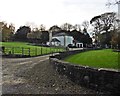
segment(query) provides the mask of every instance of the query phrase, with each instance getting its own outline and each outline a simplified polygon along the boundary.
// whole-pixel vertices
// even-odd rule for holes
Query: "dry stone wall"
[[[88,66],[84,66],[76,65],[63,61],[64,57],[69,56],[69,55],[78,53],[88,51],[86,50],[75,50],[77,51],[73,51],[63,52],[58,55],[52,56],[50,58],[50,64],[52,64],[55,70],[59,72],[60,74],[65,75],[74,82],[83,86],[85,86],[96,90],[97,91],[108,91],[112,93],[119,94],[120,94],[120,72],[116,70],[112,70],[102,69],[92,68]]]

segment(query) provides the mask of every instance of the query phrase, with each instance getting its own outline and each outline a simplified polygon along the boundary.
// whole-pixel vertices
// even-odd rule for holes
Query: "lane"
[[[36,57],[30,58],[3,58],[2,61],[2,70],[3,74],[1,75],[3,75],[2,82],[3,80],[2,84],[3,82],[2,90],[3,94],[12,93],[26,93],[28,94],[29,92],[34,93],[38,92],[36,91],[35,90],[35,89],[33,85],[29,84],[29,80],[28,80],[24,78],[25,74],[23,74],[32,68],[37,64],[41,64],[39,63],[49,58],[49,55],[47,55],[45,56]],[[25,88],[25,92],[24,90]]]
[[[49,55],[45,55],[47,56],[42,56],[30,58],[3,58],[2,61],[3,79],[3,83],[2,81],[3,89],[2,87],[3,94],[98,94],[98,92],[96,92],[93,90],[88,89],[80,86],[76,84],[69,80],[66,76],[62,75],[60,75],[56,72],[51,64],[49,64]]]

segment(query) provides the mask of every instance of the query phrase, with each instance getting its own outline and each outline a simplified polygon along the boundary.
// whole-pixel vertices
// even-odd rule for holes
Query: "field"
[[[34,56],[46,54],[60,51],[64,51],[63,50],[62,48],[54,47],[46,47],[36,46],[26,42],[27,43],[23,42],[0,42],[0,45],[5,46],[5,53],[8,54],[18,54],[27,55]]]
[[[70,56],[66,58],[65,57],[65,61],[69,62],[73,64],[77,64],[80,65],[93,67],[100,68],[105,68],[116,69],[120,69],[119,64],[120,64],[119,60],[120,58],[119,58],[120,56],[117,55],[120,55],[120,53],[118,54],[118,52],[113,52],[112,49],[105,49],[103,50],[94,50],[85,52]]]

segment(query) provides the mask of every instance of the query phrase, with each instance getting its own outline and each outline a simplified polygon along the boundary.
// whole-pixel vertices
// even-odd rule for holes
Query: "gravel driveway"
[[[47,56],[43,56],[28,58],[2,58],[2,68],[3,72],[2,83],[2,90],[3,94],[98,94],[98,92],[96,92],[93,90],[82,87],[69,80],[67,77],[59,74],[53,69],[52,65],[49,64],[49,55],[45,55]]]

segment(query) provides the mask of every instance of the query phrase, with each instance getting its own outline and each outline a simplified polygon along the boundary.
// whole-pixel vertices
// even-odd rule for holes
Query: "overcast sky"
[[[77,24],[83,24],[81,23],[85,20],[89,20],[88,21],[93,17],[97,15],[99,15],[106,12],[110,12],[112,11],[117,12],[117,4],[116,6],[112,6],[109,8],[104,5],[109,1],[107,0],[0,0],[0,21],[5,21],[8,23],[13,23],[16,27],[16,29],[20,26],[27,24],[31,24],[35,26],[40,26],[38,25],[43,24],[45,25],[47,29],[53,25],[57,25],[59,26],[67,22],[67,23],[71,23],[72,25]],[[113,0],[108,0],[111,1],[115,1]]]

